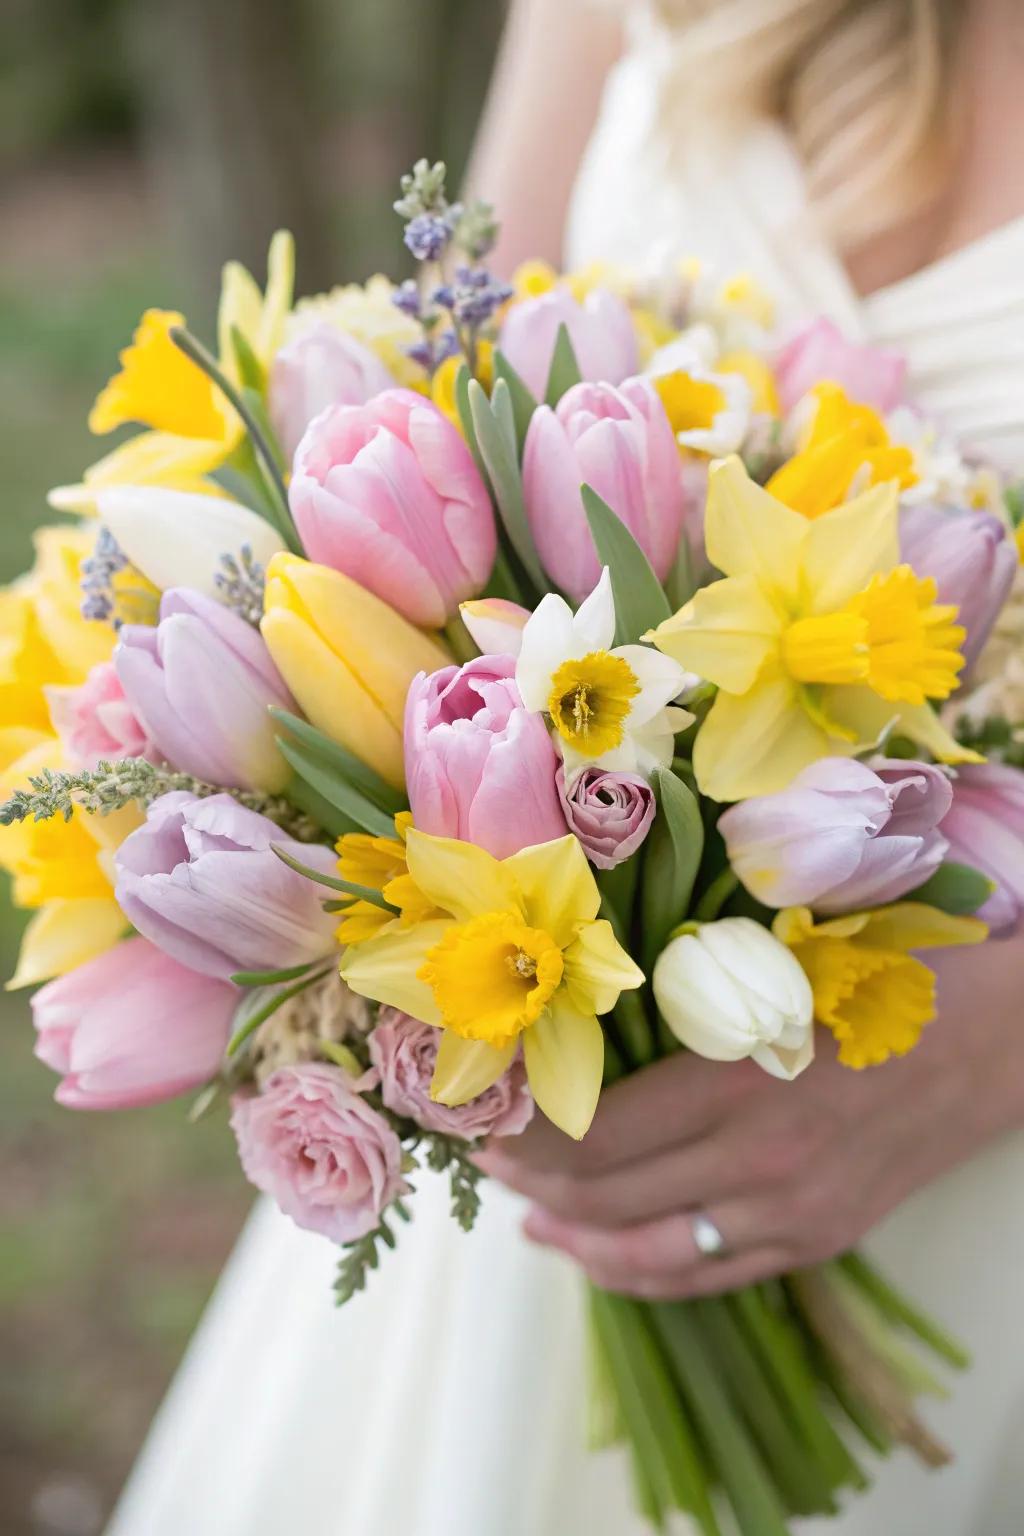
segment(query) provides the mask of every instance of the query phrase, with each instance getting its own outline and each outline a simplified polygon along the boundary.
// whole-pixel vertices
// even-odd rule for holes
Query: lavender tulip
[[[1024,772],[1011,766],[989,763],[958,767],[953,786],[953,804],[942,825],[943,834],[949,839],[949,858],[977,869],[995,881],[997,888],[976,914],[988,923],[993,931],[1008,931],[1017,925],[1024,908]]]
[[[169,955],[202,974],[228,979],[236,972],[288,968],[327,957],[334,948],[334,919],[321,908],[322,888],[285,865],[270,848],[272,843],[321,873],[333,873],[337,858],[328,847],[295,843],[267,818],[238,804],[228,794],[201,798],[176,791],[159,798],[149,808],[145,824],[123,841],[115,856],[117,901],[134,926]]]
[[[582,379],[617,384],[638,370],[639,362],[636,335],[627,305],[612,293],[596,287],[580,304],[564,287],[557,287],[539,296],[525,299],[510,307],[500,333],[499,347],[538,400],[544,397],[559,328],[565,324]]]
[[[607,771],[592,765],[581,769],[567,789],[563,769],[559,768],[557,785],[568,827],[577,836],[590,862],[600,869],[610,869],[623,862],[636,852],[646,837],[655,816],[656,804],[651,785],[640,775]]]
[[[481,656],[460,667],[453,666],[415,678],[408,694],[404,728],[406,780],[415,826],[426,833],[474,842],[499,859],[526,847],[565,836],[565,823],[554,781],[558,760],[542,716],[524,709],[514,678],[516,663],[512,657]]]
[[[652,384],[645,378],[631,378],[621,386],[581,383],[568,390],[554,409],[542,405],[532,416],[525,445],[523,471],[526,509],[539,556],[549,576],[576,601],[581,601],[596,585],[601,568],[580,495],[581,482],[590,485],[623,521],[647,555],[659,579],[665,579],[678,550],[684,507],[679,455],[671,424]]]
[[[276,746],[274,724],[267,711],[272,704],[294,711],[294,704],[258,631],[217,601],[181,587],[163,594],[158,626],[125,626],[114,654],[115,667],[128,704],[159,754],[176,768],[221,786],[277,790],[287,781],[288,768]]]
[[[276,354],[270,372],[268,398],[270,417],[287,458],[291,460],[308,424],[327,407],[340,404],[361,405],[383,391],[395,387],[396,381],[384,363],[366,345],[324,320],[310,321]]]
[[[1019,563],[1016,549],[1000,520],[990,512],[924,503],[902,508],[899,527],[901,554],[919,576],[936,579],[939,602],[957,604],[960,622],[968,631],[962,650],[968,667],[975,661],[1009,595]]]
[[[807,905],[824,914],[851,912],[888,903],[918,887],[933,874],[949,851],[943,821],[953,800],[949,780],[941,770],[926,763],[879,760],[872,766],[844,758],[825,758],[804,769],[785,790],[747,800],[730,808],[718,822],[734,872],[756,899],[771,907]]]

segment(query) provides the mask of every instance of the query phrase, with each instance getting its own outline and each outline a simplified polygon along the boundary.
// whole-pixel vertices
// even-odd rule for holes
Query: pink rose
[[[126,697],[113,662],[107,661],[94,666],[83,683],[75,687],[51,686],[45,690],[53,724],[65,751],[75,763],[84,767],[94,767],[98,761],[143,757],[155,762],[160,761],[160,755]]]
[[[268,1194],[299,1227],[321,1233],[338,1243],[350,1243],[375,1229],[385,1208],[408,1189],[401,1175],[402,1151],[400,1141],[385,1119],[364,1101],[360,1092],[372,1084],[373,1077],[354,1080],[336,1066],[306,1063],[279,1068],[257,1094],[238,1094],[233,1098],[231,1120],[244,1173],[257,1188]]]
[[[598,868],[610,869],[623,862],[636,852],[646,837],[654,818],[656,807],[654,794],[648,782],[639,775],[607,771],[595,766],[587,766],[577,775],[570,788],[566,790],[564,769],[558,770],[557,785],[568,827],[577,836],[589,860]]]
[[[775,366],[776,380],[784,409],[788,411],[812,388],[826,380],[837,383],[856,400],[872,406],[883,414],[893,409],[903,400],[906,362],[900,354],[852,342],[827,318],[819,318],[792,337],[777,356]]]
[[[522,1061],[518,1056],[509,1068],[489,1089],[461,1106],[449,1107],[433,1101],[429,1094],[436,1061],[440,1031],[393,1008],[383,1008],[369,1042],[371,1058],[380,1078],[380,1090],[385,1105],[395,1113],[412,1119],[424,1129],[469,1140],[485,1137],[521,1134],[532,1117],[534,1106]]]

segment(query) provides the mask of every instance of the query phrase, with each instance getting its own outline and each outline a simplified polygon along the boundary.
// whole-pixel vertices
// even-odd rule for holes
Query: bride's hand
[[[682,1052],[610,1088],[583,1143],[572,1143],[538,1115],[523,1136],[492,1142],[480,1157],[483,1168],[533,1201],[525,1229],[529,1238],[565,1250],[601,1287],[645,1297],[677,1298],[728,1290],[828,1258],[846,1249],[902,1200],[1012,1125],[1024,1123],[1024,1032],[1020,1005],[1024,944],[1024,936],[938,956],[940,1013],[909,1056],[859,1073],[839,1066],[830,1034],[819,1029],[817,1061],[793,1084],[772,1079],[751,1063],[719,1064]],[[726,1240],[728,1254],[708,1260],[696,1249],[690,1220],[695,1211],[707,1212]]]

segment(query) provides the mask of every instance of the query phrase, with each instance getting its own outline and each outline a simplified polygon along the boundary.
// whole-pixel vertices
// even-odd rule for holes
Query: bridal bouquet
[[[90,415],[94,432],[143,425],[51,502],[75,518],[40,530],[34,569],[2,594],[3,863],[30,918],[13,986],[45,982],[32,1001],[40,1058],[61,1075],[57,1100],[74,1108],[119,1108],[195,1091],[194,1115],[227,1100],[245,1174],[299,1223],[342,1245],[338,1300],[354,1294],[413,1209],[417,1169],[449,1171],[454,1217],[469,1228],[481,1195],[473,1148],[544,1115],[571,1137],[585,1136],[605,1084],[683,1048],[790,1079],[812,1067],[816,1025],[832,1032],[849,1070],[873,1069],[912,1049],[934,1013],[934,976],[917,952],[976,941],[1017,919],[1024,798],[1016,491],[962,455],[905,400],[901,360],[851,343],[823,319],[782,341],[754,283],[676,264],[645,274],[524,267],[507,286],[484,265],[496,232],[489,208],[448,202],[443,167],[419,163],[396,204],[418,275],[396,286],[382,277],[293,305],[291,241],[274,237],[266,292],[237,264],[225,269],[215,357],[172,311],[148,310]],[[907,1442],[930,1462],[945,1456],[915,1413],[915,1395],[937,1385],[918,1348],[960,1365],[960,1349],[857,1255],[712,1300],[660,1305],[592,1291],[595,1437],[629,1444],[639,1505],[656,1526],[678,1507],[710,1536],[724,1507],[747,1536],[785,1532],[788,1517],[835,1510],[836,1490],[865,1483],[850,1444]]]

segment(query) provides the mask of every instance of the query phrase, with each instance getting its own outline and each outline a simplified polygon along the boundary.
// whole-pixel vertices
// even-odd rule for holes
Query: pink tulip
[[[1024,772],[1008,765],[988,763],[958,767],[953,784],[953,804],[942,824],[943,835],[949,839],[949,859],[976,868],[996,882],[996,889],[977,914],[995,931],[1008,931],[1016,926],[1024,909]]]
[[[295,706],[258,631],[222,604],[191,589],[177,588],[163,593],[158,626],[124,626],[113,659],[127,702],[162,758],[178,769],[220,786],[278,790],[288,778],[289,770],[275,743],[276,727],[267,710],[272,704],[294,712]]]
[[[244,1172],[252,1184],[269,1195],[298,1226],[320,1233],[337,1243],[349,1243],[375,1229],[385,1208],[408,1189],[401,1175],[402,1144],[385,1119],[364,1101],[361,1091],[374,1085],[372,1073],[354,1081],[345,1071],[332,1065],[304,1063],[278,1069],[258,1093],[239,1094],[233,1099],[231,1120]]]
[[[407,699],[404,734],[406,779],[415,826],[428,834],[471,841],[501,859],[525,847],[565,836],[566,828],[555,783],[558,758],[541,715],[525,711],[514,680],[516,662],[509,656],[481,656],[460,667],[453,666],[414,678]]]
[[[948,854],[945,820],[953,797],[948,778],[938,767],[918,762],[877,760],[872,766],[844,758],[824,758],[802,771],[784,791],[752,798],[733,806],[720,817],[718,825],[734,872],[755,898],[770,907],[807,905],[824,914],[850,912],[891,902],[922,885]]]
[[[968,667],[974,663],[1009,595],[1019,564],[1016,546],[997,517],[986,511],[924,503],[901,508],[899,530],[901,556],[922,577],[933,577],[937,582],[939,602],[957,604],[959,621],[968,630],[963,651]]]
[[[131,938],[42,987],[31,1000],[33,1021],[37,1031],[36,1056],[63,1076],[55,1096],[67,1108],[104,1110],[148,1105],[192,1090],[213,1076],[220,1064],[240,995],[234,986],[190,971],[142,937]]]
[[[464,440],[449,420],[431,403],[410,390],[391,389],[362,406],[344,405],[328,408],[311,423],[296,451],[290,491],[290,506],[306,553],[312,561],[341,570],[418,625],[439,628],[456,613],[460,602],[480,592],[490,574],[496,553],[496,530],[489,496]]]
[[[634,377],[617,389],[609,384],[580,384],[568,390],[554,409],[542,405],[531,418],[525,446],[523,470],[526,509],[537,550],[548,575],[571,597],[580,602],[596,585],[601,569],[580,495],[581,483],[589,484],[621,518],[645,552],[660,580],[666,577],[678,550],[684,507],[678,448],[668,417],[650,381]]]
[[[812,388],[826,380],[837,383],[853,398],[887,414],[904,399],[906,360],[901,354],[849,341],[830,319],[820,318],[796,334],[781,350],[775,361],[776,380],[784,409],[788,411]]]
[[[287,866],[273,851],[272,844],[324,875],[334,872],[337,855],[324,845],[295,843],[265,816],[241,805],[227,794],[199,798],[187,792],[170,792],[150,804],[145,823],[122,842],[115,855],[117,901],[130,921],[155,944],[184,964],[204,974],[227,979],[238,971],[263,971],[313,963],[333,952],[335,920],[321,908],[324,888]]]
[[[567,790],[563,768],[558,769],[557,784],[568,828],[577,836],[590,862],[600,869],[612,869],[633,855],[644,841],[654,820],[656,806],[654,794],[649,783],[640,775],[608,771],[589,765],[579,772]]]
[[[156,763],[161,757],[126,698],[113,661],[106,661],[94,666],[83,683],[75,687],[51,686],[45,690],[52,722],[67,756],[74,764],[92,768],[100,761],[144,757]]]
[[[333,405],[361,405],[383,391],[395,387],[394,377],[376,354],[358,340],[325,321],[313,319],[275,355],[269,378],[268,403],[271,420],[289,462],[310,422],[326,408]]]
[[[507,1071],[487,1091],[458,1106],[450,1107],[431,1100],[430,1087],[436,1062],[440,1031],[393,1008],[383,1008],[369,1040],[370,1059],[380,1078],[380,1092],[384,1105],[394,1113],[414,1120],[421,1128],[466,1140],[520,1134],[532,1118],[534,1106],[521,1057],[517,1057]]]
[[[544,399],[559,328],[565,324],[582,379],[617,384],[638,370],[639,362],[636,336],[628,307],[612,293],[600,288],[592,290],[580,304],[565,288],[557,287],[544,294],[518,302],[508,310],[499,338],[499,348],[538,400]]]

